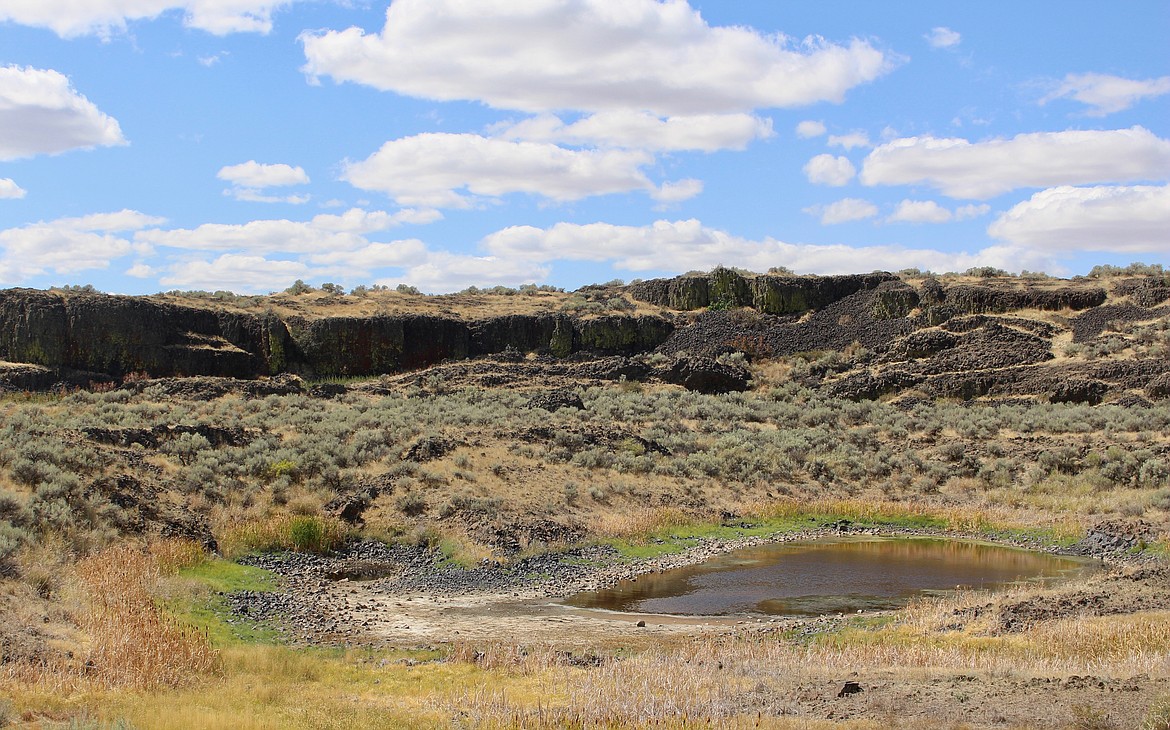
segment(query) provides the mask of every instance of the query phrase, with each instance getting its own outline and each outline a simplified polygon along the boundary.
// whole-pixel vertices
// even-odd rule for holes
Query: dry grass
[[[221,553],[226,557],[233,558],[252,552],[283,550],[302,552],[325,553],[338,547],[348,534],[346,526],[337,520],[308,515],[285,514],[272,516],[265,519],[234,524],[224,527],[217,536]]]
[[[642,544],[654,534],[712,519],[712,515],[685,511],[674,507],[635,509],[619,512],[598,513],[590,527],[590,533],[603,538],[624,540],[636,544]]]
[[[165,569],[176,570],[195,557],[190,546],[161,546],[156,554],[132,544],[121,544],[79,561],[75,571],[83,602],[77,621],[89,639],[84,653],[85,659],[81,671],[86,683],[113,688],[153,689],[161,687],[176,687],[217,672],[220,666],[218,655],[202,633],[180,625],[159,607],[152,593]]]

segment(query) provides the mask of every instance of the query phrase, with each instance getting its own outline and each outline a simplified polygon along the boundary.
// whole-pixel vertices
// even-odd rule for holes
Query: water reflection
[[[912,538],[908,539],[848,538],[823,541],[777,544],[743,550],[719,556],[703,564],[624,581],[611,589],[582,594],[565,601],[572,606],[619,611],[684,615],[720,615],[750,613],[781,615],[808,615],[901,607],[916,594],[964,587],[993,589],[1022,580],[1049,580],[1067,577],[1092,568],[1084,561],[983,544],[949,540]]]

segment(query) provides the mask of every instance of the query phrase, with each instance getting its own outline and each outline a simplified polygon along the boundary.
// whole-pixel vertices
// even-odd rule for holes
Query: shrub
[[[396,503],[399,510],[408,516],[419,516],[425,513],[427,508],[427,503],[425,497],[416,492],[407,492],[399,497]]]

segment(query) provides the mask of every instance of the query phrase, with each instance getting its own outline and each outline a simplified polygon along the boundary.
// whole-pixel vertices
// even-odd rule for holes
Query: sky
[[[963,271],[976,265],[1077,276],[1097,264],[1170,263],[1170,3],[1164,0],[944,3],[931,1],[619,0],[0,0],[0,287],[90,284],[104,291],[137,294],[183,289],[265,294],[301,281],[345,286],[410,284],[432,294],[493,285],[546,284],[572,289],[591,283],[672,275],[719,265],[823,274],[902,270]]]

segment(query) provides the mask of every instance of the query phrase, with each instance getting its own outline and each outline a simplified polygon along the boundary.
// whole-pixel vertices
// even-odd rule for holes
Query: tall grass
[[[78,562],[75,572],[82,595],[82,606],[77,622],[89,639],[81,672],[86,679],[111,688],[155,689],[162,687],[176,687],[217,672],[220,667],[219,657],[204,634],[179,624],[159,607],[152,593],[164,571],[175,571],[194,558],[194,551],[187,545],[162,546],[154,553],[129,543],[110,548]]]
[[[248,522],[227,527],[218,535],[219,548],[225,557],[232,558],[252,552],[262,552],[286,550],[321,554],[329,552],[340,546],[347,537],[347,528],[339,521],[316,516],[298,515],[280,515],[261,521]]]

